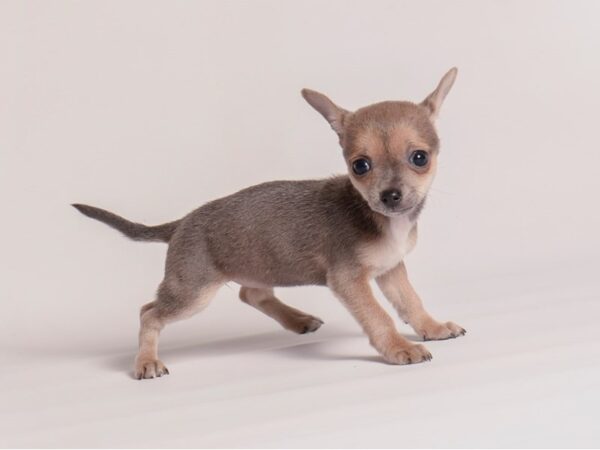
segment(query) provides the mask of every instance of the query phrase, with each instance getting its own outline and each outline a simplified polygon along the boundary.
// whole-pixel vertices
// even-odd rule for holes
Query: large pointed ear
[[[444,100],[454,83],[457,75],[457,69],[455,66],[445,74],[434,91],[420,104],[428,109],[432,120],[436,119],[439,113],[439,111]]]
[[[344,123],[345,119],[349,113],[348,111],[336,105],[325,95],[315,91],[307,89],[303,89],[301,92],[304,99],[328,121],[334,131],[341,137],[344,130]]]

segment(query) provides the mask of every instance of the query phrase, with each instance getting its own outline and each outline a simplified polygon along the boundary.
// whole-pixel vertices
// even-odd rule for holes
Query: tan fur
[[[359,323],[369,338],[370,342],[388,362],[395,364],[406,364],[422,362],[431,359],[431,354],[421,345],[412,343],[398,333],[391,318],[380,305],[374,297],[370,287],[368,274],[350,269],[338,271],[332,274],[327,284]]]
[[[242,285],[239,296],[241,300],[272,318],[281,324],[283,328],[301,334],[315,331],[323,324],[322,320],[318,318],[291,307],[283,303],[275,296],[272,288],[253,288]]]
[[[350,178],[354,186],[363,196],[374,210],[378,210],[379,204],[378,193],[392,186],[396,186],[403,191],[409,204],[417,204],[428,191],[435,175],[437,166],[437,156],[439,149],[437,139],[429,133],[432,131],[425,126],[415,128],[408,123],[401,123],[393,122],[386,128],[374,126],[368,122],[364,123],[366,119],[360,117],[352,122],[353,131],[345,140],[344,154],[350,173]],[[354,176],[350,169],[356,159],[368,157],[373,166],[372,172],[364,176]],[[430,163],[426,168],[420,168],[410,165],[408,161],[411,153],[416,150],[424,150],[429,153]],[[397,112],[392,106],[385,105],[381,108],[393,117],[404,112],[401,106]]]
[[[179,309],[175,314],[167,315],[161,310],[160,306],[155,302],[148,303],[141,308],[140,315],[139,348],[135,362],[134,375],[137,379],[161,377],[169,372],[165,365],[158,358],[158,343],[160,332],[168,322],[179,320],[189,317],[206,308],[223,283],[215,283],[202,288],[193,301],[185,308]]]
[[[438,340],[452,338],[465,334],[465,330],[452,322],[441,323],[432,318],[425,310],[421,300],[409,281],[406,269],[404,263],[402,262],[392,270],[376,278],[379,287],[386,297],[396,309],[403,320],[411,325],[417,334],[425,340]]]
[[[444,76],[439,83],[437,88],[420,104],[427,109],[432,120],[437,119],[442,104],[454,83],[457,75],[457,69],[452,67]]]

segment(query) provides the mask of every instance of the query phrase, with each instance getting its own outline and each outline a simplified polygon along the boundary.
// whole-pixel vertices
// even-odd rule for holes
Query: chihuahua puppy
[[[240,283],[240,300],[278,321],[283,327],[296,333],[314,332],[323,324],[322,320],[285,304],[274,295],[273,287],[326,284],[353,315],[369,338],[371,344],[388,363],[411,364],[430,360],[432,356],[423,345],[413,343],[398,333],[392,320],[373,295],[369,282],[373,278],[401,317],[425,340],[449,339],[465,334],[465,329],[452,322],[439,322],[428,314],[408,279],[403,257],[415,247],[417,236],[417,221],[436,171],[439,142],[434,123],[443,102],[456,78],[457,71],[454,67],[443,77],[435,90],[423,102],[389,101],[375,104],[350,112],[338,106],[323,94],[304,88],[302,95],[329,123],[338,136],[348,171],[347,175],[321,180],[277,181],[256,185],[208,203],[179,220],[156,226],[134,223],[105,210],[81,204],[73,204],[82,214],[108,224],[133,240],[168,242],[165,277],[159,286],[155,300],[143,306],[140,313],[139,350],[135,362],[135,377],[139,379],[158,377],[170,373],[158,357],[158,336],[166,324],[193,315],[206,307],[219,288],[228,281]]]

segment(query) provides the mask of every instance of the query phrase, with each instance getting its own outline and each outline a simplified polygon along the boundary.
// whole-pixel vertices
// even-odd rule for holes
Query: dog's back
[[[268,286],[287,286],[311,284],[326,285],[327,267],[331,267],[337,260],[350,259],[349,253],[354,251],[358,242],[373,239],[380,231],[373,213],[352,187],[346,176],[322,180],[276,181],[253,186],[226,197],[215,200],[197,209],[183,219],[171,242],[167,264],[167,273],[178,266],[182,257],[189,258],[193,261],[198,251],[207,252],[216,268],[229,278],[241,284],[256,284]],[[174,267],[170,261],[177,262]]]

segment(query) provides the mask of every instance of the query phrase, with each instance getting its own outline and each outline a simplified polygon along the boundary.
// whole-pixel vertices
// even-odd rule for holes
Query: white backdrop
[[[272,1],[55,1],[0,1],[0,198],[3,234],[0,299],[3,310],[0,343],[4,364],[0,429],[10,445],[252,445],[502,445],[575,445],[566,434],[548,437],[548,428],[559,421],[584,444],[599,443],[599,434],[577,428],[595,419],[588,393],[572,404],[579,420],[564,418],[557,402],[556,413],[525,428],[508,405],[497,409],[499,423],[515,424],[510,436],[485,429],[479,434],[444,421],[447,434],[431,435],[413,423],[403,442],[377,421],[361,435],[350,419],[301,438],[289,430],[321,420],[298,417],[263,434],[241,433],[243,418],[225,425],[240,404],[225,399],[212,430],[224,428],[221,436],[191,425],[175,437],[167,431],[147,434],[148,417],[128,409],[135,401],[120,405],[129,421],[120,421],[107,441],[98,436],[101,420],[112,408],[88,393],[86,407],[76,402],[69,376],[92,380],[84,389],[125,398],[141,389],[126,376],[135,351],[138,307],[151,299],[162,273],[164,245],[131,243],[107,227],[80,216],[69,204],[77,201],[104,207],[136,221],[153,224],[178,218],[208,200],[265,180],[327,177],[345,169],[334,133],[298,94],[303,86],[322,91],[348,110],[385,99],[423,100],[450,66],[459,67],[458,79],[442,110],[439,126],[442,146],[439,174],[420,224],[420,242],[407,263],[416,285],[433,313],[461,323],[471,332],[463,341],[430,344],[432,352],[455,362],[453,351],[472,356],[456,374],[467,380],[475,364],[503,347],[509,355],[521,346],[501,347],[507,334],[540,346],[524,352],[539,356],[550,344],[574,345],[557,358],[567,365],[598,354],[581,344],[600,341],[595,321],[600,285],[597,280],[600,217],[597,196],[600,190],[597,109],[600,104],[600,3],[576,1]],[[236,286],[221,291],[207,312],[164,332],[165,362],[174,374],[168,379],[143,384],[145,397],[169,386],[183,397],[209,377],[234,377],[240,352],[251,366],[255,353],[301,342],[237,300]],[[355,362],[366,372],[411,374],[416,383],[424,378],[418,367],[392,368],[378,364],[346,312],[321,287],[285,290],[282,297],[333,324],[301,343],[336,342],[368,360]],[[208,368],[204,353],[186,354],[182,349],[208,341],[226,353]],[[426,372],[442,380],[454,372],[434,361]],[[330,358],[312,376],[320,380],[342,362]],[[294,372],[312,364],[310,351],[292,364]],[[268,370],[293,363],[269,354]],[[476,402],[489,391],[484,392],[451,399]],[[254,430],[277,420],[266,413]],[[530,368],[532,386],[539,386],[541,374]],[[191,412],[169,408],[173,421]],[[503,373],[504,363],[496,361],[489,373]],[[87,425],[64,427],[81,416]],[[598,378],[598,364],[584,376]],[[428,390],[429,407],[440,408]],[[555,333],[566,317],[570,328]],[[564,387],[559,382],[538,398]],[[499,339],[481,343],[488,332]],[[367,410],[370,396],[355,411]],[[356,385],[339,397],[354,395]],[[167,392],[162,399],[168,404],[174,397]]]

